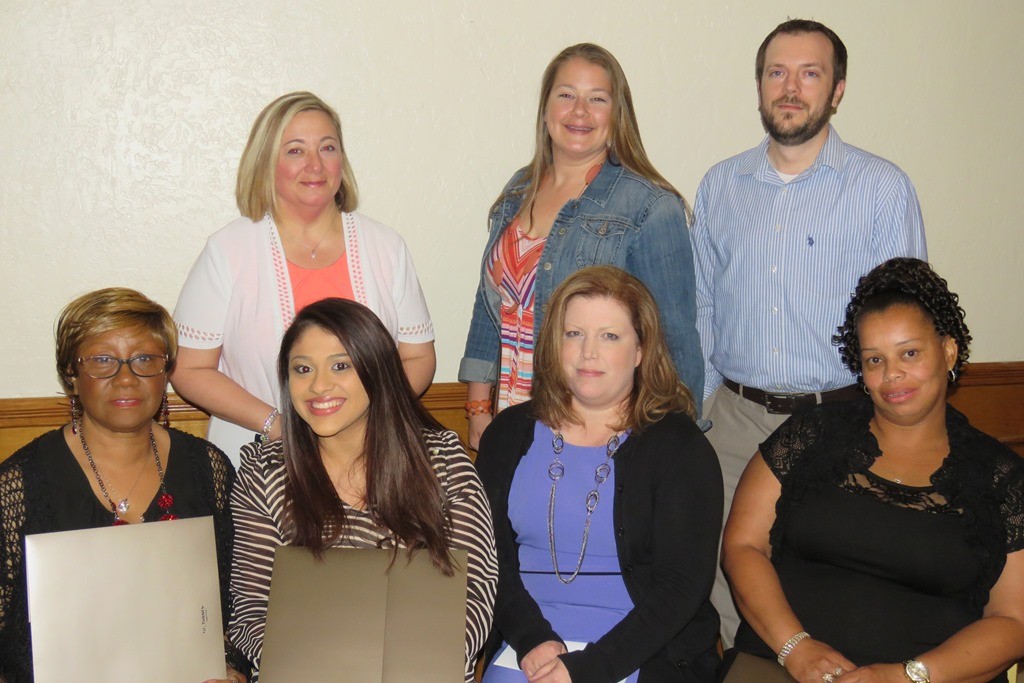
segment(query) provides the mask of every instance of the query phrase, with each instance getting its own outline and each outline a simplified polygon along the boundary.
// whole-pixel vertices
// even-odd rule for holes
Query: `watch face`
[[[915,660],[910,660],[905,663],[905,671],[910,679],[918,683],[925,683],[929,681],[929,672],[927,668],[922,662]]]

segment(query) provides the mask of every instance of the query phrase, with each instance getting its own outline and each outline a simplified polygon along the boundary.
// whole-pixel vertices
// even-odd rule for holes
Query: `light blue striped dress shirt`
[[[927,257],[923,221],[915,191],[909,177],[893,163],[844,143],[830,125],[828,137],[814,164],[787,184],[782,181],[767,157],[768,136],[759,146],[713,166],[701,182],[696,198],[693,239],[697,281],[697,321],[705,362],[705,398],[721,384],[723,376],[746,386],[785,393],[826,391],[851,384],[855,379],[842,364],[830,337],[841,322],[858,278],[880,263],[897,256]]]

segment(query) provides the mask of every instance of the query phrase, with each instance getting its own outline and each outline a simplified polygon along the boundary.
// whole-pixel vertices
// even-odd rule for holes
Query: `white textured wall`
[[[585,39],[614,51],[630,78],[646,146],[659,169],[690,198],[709,165],[757,143],[761,137],[752,72],[755,48],[766,33],[789,15],[816,18],[838,30],[852,54],[847,93],[835,122],[844,139],[897,162],[914,178],[924,211],[932,260],[960,293],[974,334],[976,361],[1024,359],[1024,317],[1021,313],[1024,204],[1021,182],[1024,43],[1019,36],[1024,10],[1021,0],[924,0],[712,1],[661,0],[633,4],[603,0],[583,4],[530,0],[477,2],[404,0],[381,2],[249,0],[132,1],[0,0],[0,237],[2,244],[0,396],[35,396],[58,391],[52,359],[52,324],[62,305],[83,291],[114,284],[133,286],[173,308],[179,287],[207,235],[236,216],[232,193],[236,166],[251,121],[264,104],[288,90],[312,89],[342,114],[347,145],[362,193],[361,210],[402,231],[414,255],[438,331],[438,381],[454,381],[469,319],[487,207],[512,171],[528,159],[540,72],[558,49]]]

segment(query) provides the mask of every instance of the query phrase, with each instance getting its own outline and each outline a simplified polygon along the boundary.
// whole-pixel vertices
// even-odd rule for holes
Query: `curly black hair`
[[[965,313],[959,305],[959,296],[949,290],[947,282],[935,272],[927,262],[914,258],[893,258],[881,264],[860,279],[854,294],[846,309],[845,320],[832,338],[832,343],[838,347],[844,364],[858,376],[858,381],[862,384],[860,350],[857,327],[864,314],[886,310],[893,305],[902,304],[915,306],[930,319],[939,335],[951,337],[956,342],[958,351],[953,370],[957,377],[969,356],[969,345],[972,338],[964,321]]]

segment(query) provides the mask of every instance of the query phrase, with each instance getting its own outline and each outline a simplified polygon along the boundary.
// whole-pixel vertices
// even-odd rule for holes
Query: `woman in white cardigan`
[[[212,414],[208,438],[236,461],[239,449],[255,435],[275,440],[280,434],[275,362],[280,340],[297,312],[305,305],[330,296],[356,300],[376,312],[394,338],[412,388],[420,394],[430,385],[435,367],[433,327],[408,249],[399,233],[357,212],[356,182],[343,148],[340,120],[335,111],[312,93],[295,91],[272,102],[257,116],[241,158],[235,196],[242,216],[212,235],[192,268],[179,297],[174,315],[179,331],[180,350],[172,381],[177,392]]]

